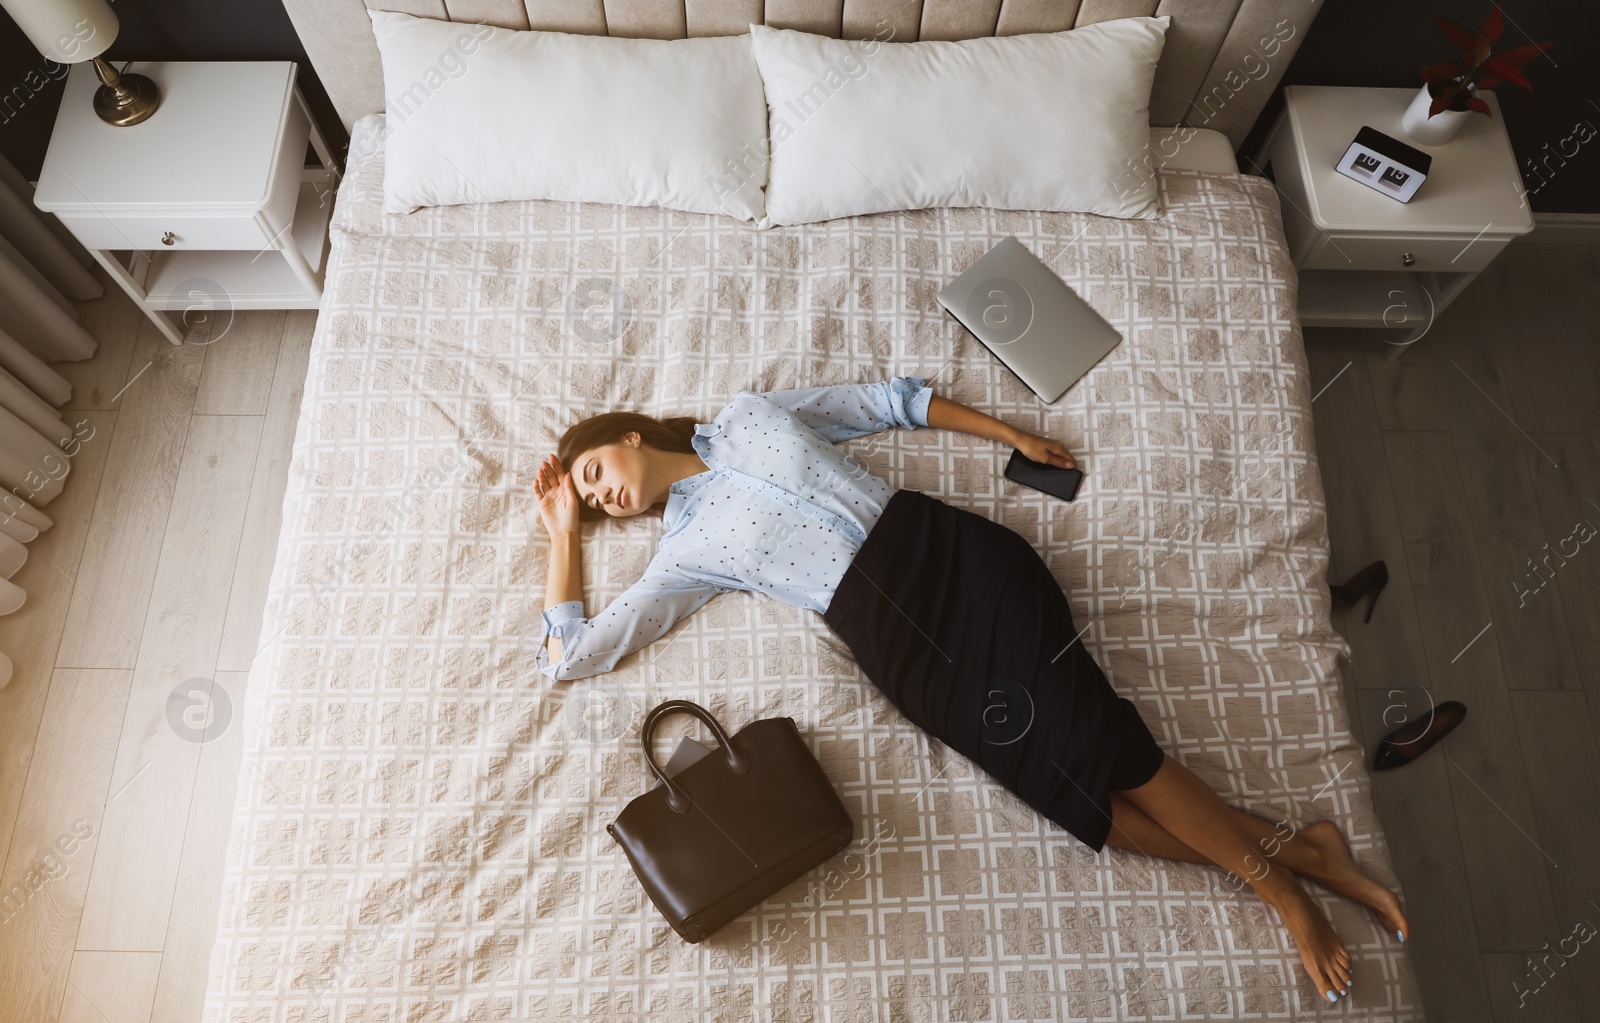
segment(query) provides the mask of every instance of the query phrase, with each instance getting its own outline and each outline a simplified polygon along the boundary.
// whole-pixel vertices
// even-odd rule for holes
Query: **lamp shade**
[[[1,4],[44,57],[61,64],[81,62],[100,55],[110,47],[118,32],[119,23],[107,0],[0,0]]]

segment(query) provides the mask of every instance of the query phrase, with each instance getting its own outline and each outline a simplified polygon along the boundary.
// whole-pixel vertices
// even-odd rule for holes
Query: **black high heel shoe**
[[[1370,593],[1372,599],[1366,610],[1364,621],[1369,623],[1379,596],[1390,579],[1385,561],[1379,560],[1363,568],[1344,585],[1330,585],[1329,590],[1335,607],[1352,608]]]
[[[1404,724],[1380,740],[1372,770],[1385,770],[1405,766],[1419,757],[1458,726],[1467,714],[1467,707],[1458,701],[1446,701],[1431,710],[1428,716]]]

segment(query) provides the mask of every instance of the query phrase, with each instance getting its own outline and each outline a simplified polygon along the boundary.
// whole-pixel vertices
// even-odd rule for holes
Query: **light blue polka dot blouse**
[[[611,671],[621,658],[662,636],[678,621],[723,591],[748,590],[821,612],[826,609],[846,569],[895,490],[836,444],[896,427],[925,428],[932,391],[921,377],[901,377],[877,383],[738,394],[709,424],[698,424],[692,443],[709,470],[673,483],[663,513],[664,532],[655,555],[640,579],[594,618],[585,618],[581,599],[546,608],[536,664],[553,680],[575,679]],[[552,633],[561,639],[561,661],[550,663],[545,644]]]

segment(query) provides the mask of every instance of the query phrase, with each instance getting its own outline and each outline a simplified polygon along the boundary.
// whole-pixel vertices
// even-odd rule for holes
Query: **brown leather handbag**
[[[607,829],[623,848],[650,899],[682,939],[695,944],[850,844],[855,826],[849,814],[791,717],[755,720],[729,738],[713,714],[691,701],[671,700],[654,707],[643,720],[642,741],[646,763],[661,785],[632,800]],[[652,736],[660,719],[678,711],[693,714],[712,730],[721,748],[669,777],[655,761],[651,751]]]

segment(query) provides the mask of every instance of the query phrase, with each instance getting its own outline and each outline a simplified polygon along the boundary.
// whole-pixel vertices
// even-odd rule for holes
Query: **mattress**
[[[939,392],[1068,443],[1089,473],[1077,502],[1065,504],[1001,479],[1006,449],[935,430],[893,431],[850,443],[874,473],[1005,523],[1034,544],[1069,595],[1086,645],[1167,749],[1234,804],[1290,824],[1336,820],[1361,863],[1387,885],[1396,883],[1342,695],[1324,575],[1329,547],[1292,269],[1271,183],[1229,172],[1156,166],[1165,213],[1154,221],[962,208],[894,213],[763,232],[730,220],[648,209],[533,201],[381,213],[381,119],[359,121],[332,222],[332,247],[257,658],[244,704],[245,749],[204,1016],[213,1023],[398,1023],[403,1020],[834,1021],[1240,1018],[1292,1020],[1323,1008],[1273,912],[1225,872],[1108,848],[1096,855],[905,719],[866,680],[818,615],[744,593],[725,594],[605,677],[555,684],[534,668],[547,551],[530,493],[537,462],[572,421],[611,408],[711,416],[736,392],[923,375]],[[854,844],[698,946],[681,942],[648,901],[605,825],[650,783],[637,734],[645,710],[675,697],[701,702],[731,731],[761,717],[792,716],[856,820]],[[1055,406],[1042,405],[936,306],[935,291],[1004,235],[1016,235],[1123,331],[1126,340]],[[1365,909],[1312,887],[1356,959],[1353,994],[1336,1011],[1351,1020],[1420,1020],[1416,983],[1403,951]],[[585,528],[583,571],[591,611],[617,595],[645,566],[662,525],[651,515]],[[695,721],[670,718],[653,752],[662,762]]]

